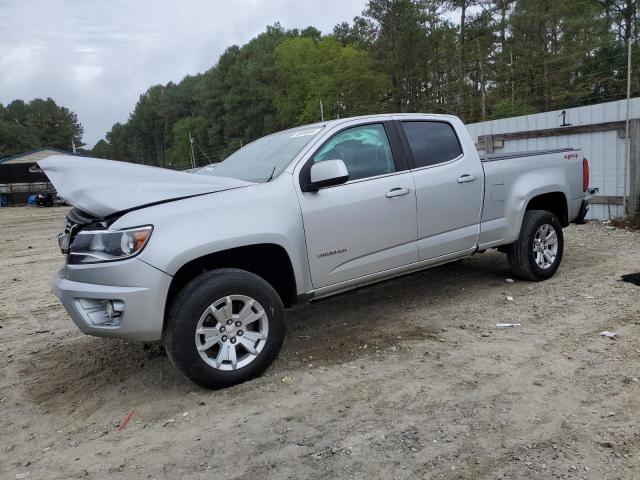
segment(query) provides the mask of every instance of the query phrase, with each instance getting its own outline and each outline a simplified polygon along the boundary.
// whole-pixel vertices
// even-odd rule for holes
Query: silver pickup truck
[[[415,114],[389,114],[329,121],[272,134],[245,146],[223,161],[189,173],[108,160],[54,156],[37,162],[72,208],[58,241],[67,263],[54,278],[53,289],[81,331],[91,335],[163,342],[170,360],[189,380],[206,387],[225,387],[263,373],[278,354],[285,335],[284,308],[385,279],[467,257],[494,247],[506,254],[514,276],[535,282],[549,278],[558,270],[563,252],[563,228],[587,211],[588,164],[579,150],[568,149],[480,157],[463,123],[454,116]]]

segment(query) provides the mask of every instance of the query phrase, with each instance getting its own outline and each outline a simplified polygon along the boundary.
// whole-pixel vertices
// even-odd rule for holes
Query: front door
[[[349,172],[349,179],[347,183],[310,192],[299,192],[313,286],[317,289],[409,264],[418,260],[416,224],[416,197],[412,175],[406,170],[400,171],[397,156],[401,154],[395,144],[392,150],[387,130],[394,125],[375,123],[347,128],[335,134],[316,151],[309,162],[338,159],[344,160]]]

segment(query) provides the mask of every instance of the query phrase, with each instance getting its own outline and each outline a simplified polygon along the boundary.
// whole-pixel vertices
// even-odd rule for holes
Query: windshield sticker
[[[294,138],[306,136],[311,136],[316,134],[322,129],[320,128],[314,128],[316,129],[311,129],[301,130],[296,132],[288,138]]]

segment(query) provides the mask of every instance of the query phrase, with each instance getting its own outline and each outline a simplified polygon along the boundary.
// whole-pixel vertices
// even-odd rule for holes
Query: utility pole
[[[190,156],[191,160],[192,168],[195,168],[196,167],[195,162],[195,158],[194,154],[193,145],[194,142],[190,131],[189,130],[189,134],[190,152]]]
[[[628,50],[627,53],[627,85],[626,108],[625,131],[625,152],[624,177],[623,214],[625,217],[629,215],[628,194],[628,190],[627,185],[630,168],[630,148],[631,146],[629,132],[630,134],[630,107],[631,85],[632,52],[632,37],[630,36],[627,41]]]
[[[324,118],[323,103],[321,99],[320,102],[320,107],[321,121],[324,122]]]
[[[510,63],[511,83],[511,96],[512,110],[514,109],[515,99],[514,76],[513,78],[513,54],[511,49],[510,54]]]
[[[482,121],[486,120],[486,103],[487,98],[485,84],[484,70],[483,65],[483,61],[479,62],[480,84],[480,93],[481,113],[481,117]],[[480,51],[480,44],[479,37],[476,38],[477,43],[478,51]]]
[[[466,18],[467,0],[461,0],[460,3],[461,10],[460,27],[460,33],[459,70],[459,106],[460,116],[463,121],[465,120],[465,92],[464,88],[465,66],[465,36]]]

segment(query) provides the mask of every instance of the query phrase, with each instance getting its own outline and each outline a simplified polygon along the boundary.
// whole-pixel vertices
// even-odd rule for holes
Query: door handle
[[[391,198],[405,195],[409,194],[411,190],[408,188],[401,188],[397,187],[392,189],[388,192],[387,191],[386,196],[387,198]]]
[[[476,176],[467,174],[465,174],[461,176],[457,179],[458,184],[459,183],[467,183],[475,181],[477,178]]]

